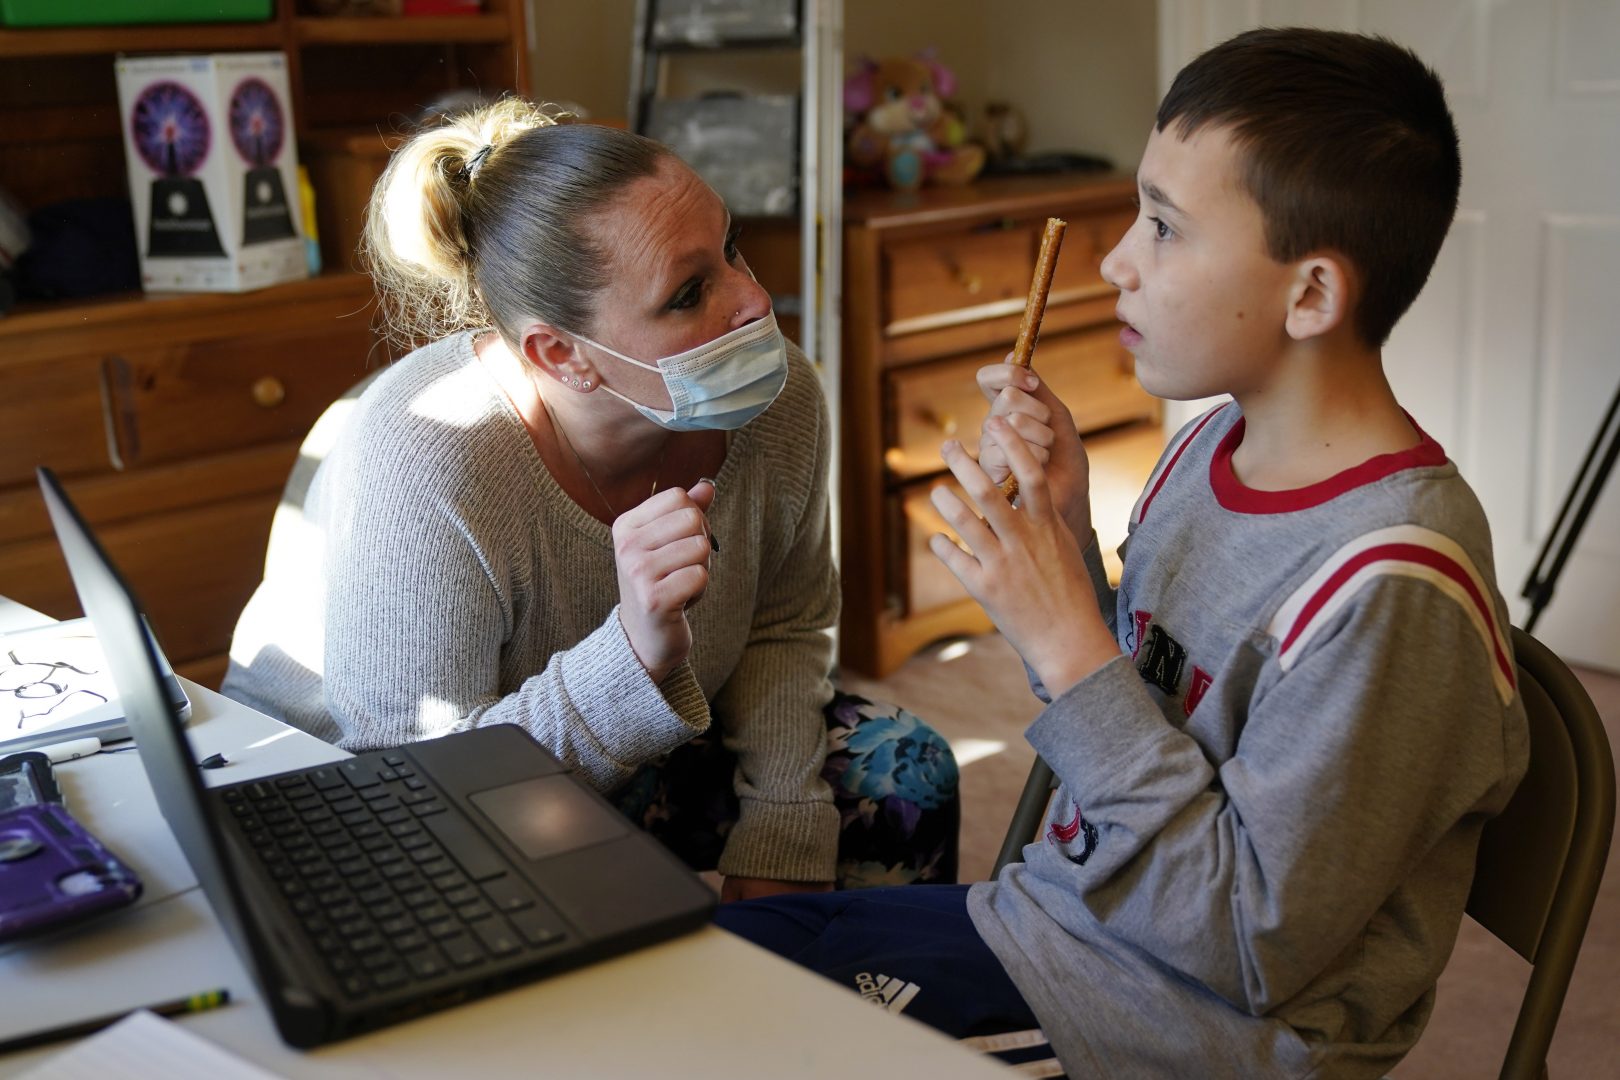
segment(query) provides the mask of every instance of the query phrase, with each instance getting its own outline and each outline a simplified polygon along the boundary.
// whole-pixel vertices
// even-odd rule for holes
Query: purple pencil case
[[[79,921],[134,903],[143,889],[138,876],[77,822],[60,804],[43,803],[11,809],[0,815],[0,943]]]

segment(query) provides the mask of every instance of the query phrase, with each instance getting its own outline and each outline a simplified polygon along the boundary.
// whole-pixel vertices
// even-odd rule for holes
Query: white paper
[[[108,716],[118,717],[117,693],[98,642],[84,619],[71,621],[0,636],[0,742],[49,730],[61,730],[64,741],[72,737],[72,730]]]
[[[82,1040],[70,1049],[49,1058],[18,1078],[22,1080],[147,1080],[155,1076],[171,1080],[275,1080],[275,1076],[148,1010],[139,1010],[106,1029]]]

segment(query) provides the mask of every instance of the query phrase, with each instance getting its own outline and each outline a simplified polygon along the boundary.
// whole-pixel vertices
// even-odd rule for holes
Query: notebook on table
[[[129,731],[99,645],[87,619],[72,619],[0,633],[0,756],[93,736],[105,744],[129,738]],[[153,648],[162,670],[166,692],[183,719],[189,717],[192,704],[154,639]]]
[[[136,600],[50,471],[39,469],[40,486],[81,603],[95,628],[158,805],[288,1045],[316,1046],[675,936],[707,923],[716,899],[699,878],[515,726],[500,724],[232,786],[207,789],[201,779]]]

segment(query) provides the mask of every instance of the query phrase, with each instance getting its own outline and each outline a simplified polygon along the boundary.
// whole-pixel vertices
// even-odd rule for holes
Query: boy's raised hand
[[[975,375],[979,388],[992,405],[981,434],[978,463],[996,484],[1001,484],[1012,471],[1004,449],[991,428],[991,421],[999,417],[1007,420],[1047,474],[1053,500],[1071,531],[1085,545],[1092,529],[1089,502],[1089,462],[1069,409],[1032,370],[1004,362],[981,367]]]
[[[994,437],[1020,486],[1019,508],[1009,505],[992,477],[954,440],[944,443],[942,456],[970,500],[971,506],[945,485],[932,491],[933,504],[965,545],[966,551],[941,533],[929,537],[930,548],[986,611],[1054,698],[1120,653],[1103,621],[1081,554],[1082,546],[1054,505],[1051,484],[1033,449],[1005,417],[993,416],[986,424],[986,432]]]

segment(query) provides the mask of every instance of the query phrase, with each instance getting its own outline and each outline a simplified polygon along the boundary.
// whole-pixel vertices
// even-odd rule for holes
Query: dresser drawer
[[[366,374],[372,335],[364,318],[356,316],[350,325],[335,330],[328,323],[281,334],[210,340],[110,356],[103,361],[111,434],[120,467],[134,467],[302,437],[328,405]]]
[[[169,659],[173,664],[226,651],[238,616],[262,577],[265,549],[279,494],[270,493],[108,526],[90,524],[140,600]],[[56,618],[76,617],[81,611],[54,535],[0,546],[0,593]]]
[[[93,357],[6,364],[0,367],[0,487],[34,483],[34,466],[47,464],[63,476],[106,470],[109,464],[107,434],[104,422],[98,363]]]
[[[996,228],[893,243],[885,249],[885,322],[888,333],[904,333],[927,326],[941,317],[957,320],[973,317],[973,309],[1010,300],[1021,302],[1027,297],[1039,238],[1032,225],[1020,225],[1013,228]]]
[[[890,371],[886,396],[890,411],[885,420],[885,464],[892,478],[909,479],[943,469],[938,451],[945,438],[957,438],[976,456],[981,426],[990,408],[976,384],[975,373],[980,367],[1001,361],[1008,350],[972,353],[955,359]],[[1132,357],[1119,345],[1115,327],[1085,329],[1040,340],[1035,356],[1036,370],[1074,415],[1078,431],[1085,432],[1134,419],[1157,416],[1159,402],[1141,388],[1132,374]]]

